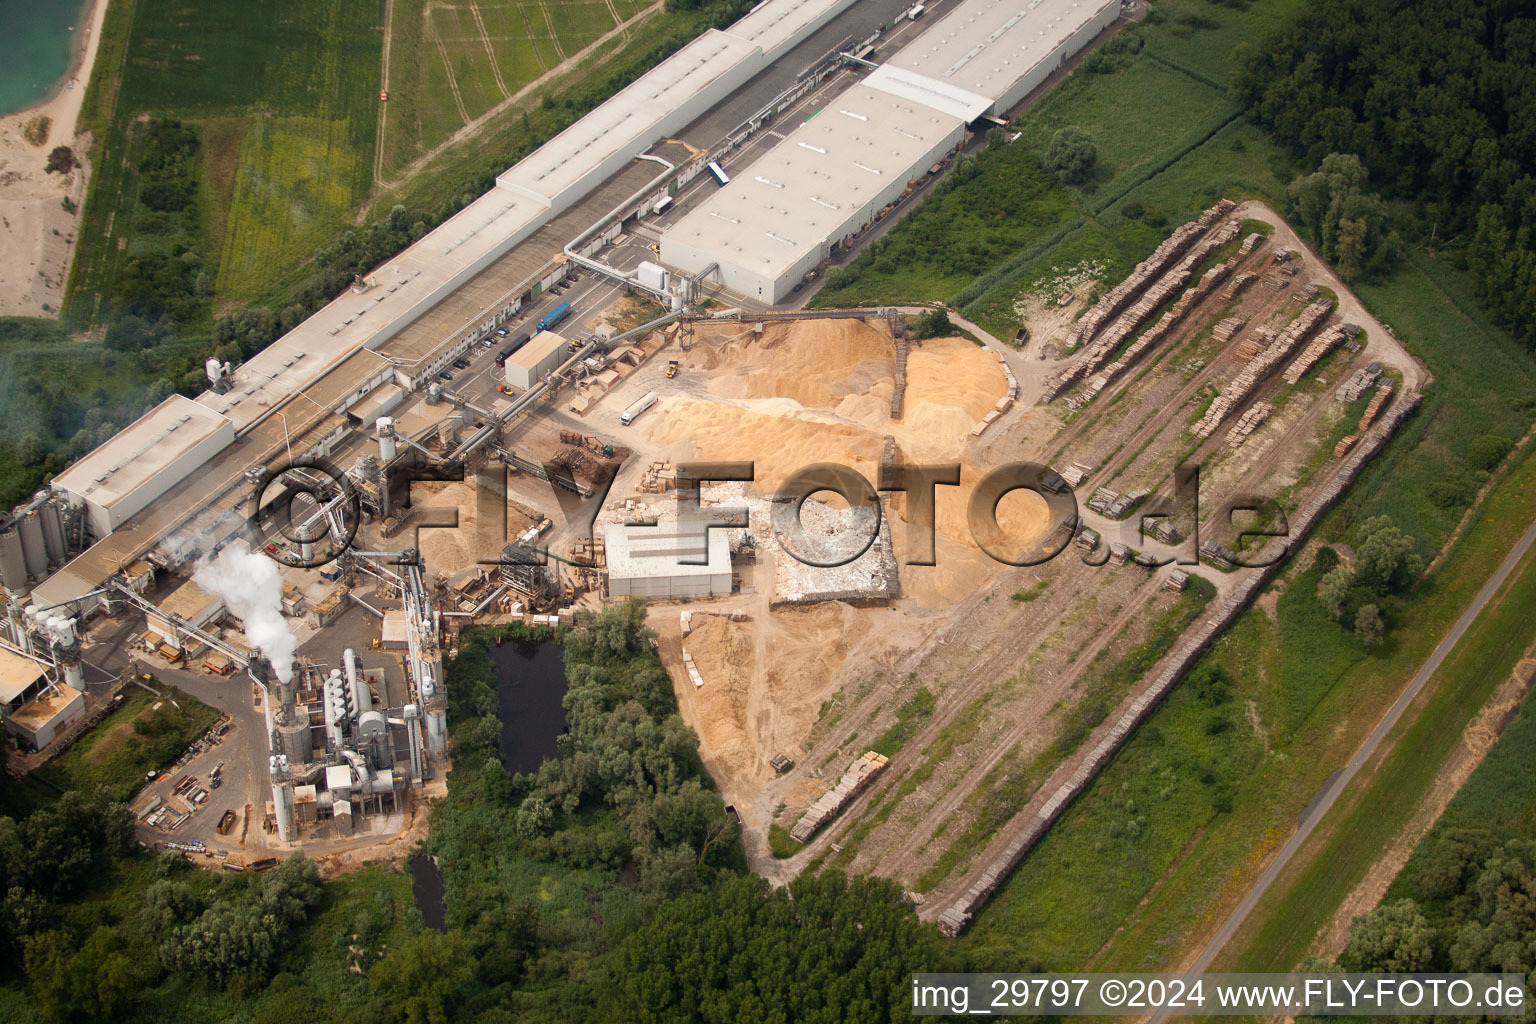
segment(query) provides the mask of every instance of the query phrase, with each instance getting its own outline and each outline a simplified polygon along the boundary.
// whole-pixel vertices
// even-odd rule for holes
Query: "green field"
[[[167,0],[135,0],[111,6],[103,33],[103,53],[118,56],[117,67],[100,60],[82,116],[99,143],[65,310],[70,327],[80,330],[111,318],[121,276],[134,258],[195,252],[209,278],[196,313],[176,317],[183,324],[205,323],[220,309],[264,296],[293,266],[350,221],[353,210],[369,196],[377,108],[383,3],[345,0],[275,0],[254,17],[249,4],[218,0],[193,9]],[[175,118],[200,137],[194,176],[198,200],[173,225],[143,201],[141,171],[146,118]]]
[[[620,24],[651,6],[632,0],[610,3],[600,0],[494,0],[448,5],[419,0],[401,0],[393,7],[388,69],[390,89],[379,173],[385,181],[393,178],[411,162],[442,143],[469,122],[483,115]]]
[[[1388,736],[1389,750],[1365,765],[1361,778],[1332,810],[1303,856],[1297,858],[1273,885],[1218,960],[1230,970],[1285,971],[1302,961],[1317,933],[1384,848],[1416,812],[1419,796],[1427,793],[1447,756],[1462,739],[1463,730],[1536,636],[1530,610],[1536,603],[1536,560],[1529,556],[1512,577],[1502,598],[1489,605],[1441,667],[1433,683],[1433,693]],[[1511,482],[1527,513],[1536,497],[1536,475],[1528,462],[1522,475]],[[1504,813],[1511,817],[1530,816],[1531,804],[1512,799]]]

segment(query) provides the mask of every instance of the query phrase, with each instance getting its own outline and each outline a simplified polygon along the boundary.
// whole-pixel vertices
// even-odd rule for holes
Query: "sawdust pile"
[[[758,755],[749,733],[747,704],[756,660],[749,626],[717,616],[695,616],[693,629],[683,642],[684,650],[692,656],[705,685],[694,694],[700,718],[693,725],[700,732],[704,747],[731,777],[739,778],[760,775],[764,758]]]
[[[710,390],[724,398],[788,398],[807,408],[835,410],[846,397],[868,394],[872,389],[882,388],[887,410],[894,382],[895,360],[894,344],[884,332],[859,320],[808,320],[766,324],[761,338],[748,331],[720,345],[703,346],[695,350],[704,368],[718,371]]]

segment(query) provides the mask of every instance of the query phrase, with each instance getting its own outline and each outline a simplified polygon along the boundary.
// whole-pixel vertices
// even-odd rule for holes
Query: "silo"
[[[41,519],[34,509],[25,513],[20,522],[20,529],[22,546],[27,572],[40,581],[46,576],[48,559],[44,540]]]
[[[61,566],[67,558],[67,550],[62,509],[56,501],[50,500],[42,506],[39,512],[41,520],[46,555],[49,561],[56,566]]]
[[[21,536],[16,528],[10,527],[0,532],[0,579],[7,591],[14,595],[20,595],[26,593],[28,589],[27,573]]]

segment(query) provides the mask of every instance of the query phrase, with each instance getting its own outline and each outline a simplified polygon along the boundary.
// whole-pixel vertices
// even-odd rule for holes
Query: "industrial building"
[[[61,732],[85,714],[84,693],[67,683],[51,681],[43,664],[29,656],[0,647],[0,700],[6,729],[23,744],[35,749],[43,748]]]
[[[163,492],[156,482],[167,477],[182,478],[235,439],[234,425],[227,417],[181,395],[173,395],[101,446],[97,450],[56,477],[53,486],[85,506],[92,532],[103,537],[136,515]]]
[[[120,565],[134,561],[199,510],[218,502],[252,464],[329,448],[358,424],[345,415],[356,404],[374,420],[384,410],[360,405],[381,385],[416,390],[520,308],[521,298],[481,306],[470,320],[437,309],[448,298],[537,234],[543,240],[562,213],[625,169],[654,145],[707,111],[852,4],[853,0],[766,0],[726,30],[709,30],[498,177],[494,187],[241,366],[209,362],[210,389],[194,400],[176,395],[57,477],[53,488],[72,505],[86,509],[93,541],[136,527],[105,549],[82,557],[38,596],[47,603],[80,600]],[[686,148],[675,146],[684,167],[650,155],[658,173],[637,178],[649,203],[701,173],[706,159],[689,160]],[[562,243],[578,239],[556,236],[551,251],[538,257],[528,291],[535,294],[564,278],[577,264],[555,260]],[[591,250],[619,231],[616,221],[582,245]],[[174,507],[161,510],[155,503],[169,495]]]
[[[566,354],[566,338],[553,331],[543,331],[536,335],[515,353],[507,358],[505,365],[505,381],[510,386],[526,390],[549,375],[562,361]]]
[[[698,599],[729,596],[732,592],[732,575],[729,543],[725,529],[708,529],[705,539],[701,539],[697,528],[683,530],[676,519],[658,521],[655,525],[609,524],[604,531],[610,598],[617,599],[635,597],[648,600]],[[685,564],[684,558],[696,561],[702,559],[702,564]]]
[[[778,144],[663,236],[661,254],[663,262],[696,271],[718,262],[721,283],[732,292],[765,302],[778,302],[844,238],[867,226],[878,210],[904,193],[914,167],[926,169],[960,143],[965,127],[963,118],[860,84],[842,93],[817,115],[799,125]]]
[[[968,123],[1005,113],[1118,16],[1118,0],[1034,0],[1023,6],[1009,0],[966,0],[861,81],[837,96],[750,165],[735,169],[731,182],[664,232],[661,247],[662,261],[689,274],[716,273],[722,286],[744,297],[768,303],[780,303],[813,270],[911,188],[934,163],[963,142]]]

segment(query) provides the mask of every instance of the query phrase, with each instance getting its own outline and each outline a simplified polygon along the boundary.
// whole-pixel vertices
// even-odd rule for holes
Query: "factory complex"
[[[675,423],[720,440],[742,425],[708,420],[709,366],[688,361],[693,342],[722,349],[795,333],[794,315],[772,310],[928,176],[1117,17],[1116,0],[969,0],[804,54],[856,0],[766,0],[731,27],[707,31],[500,176],[487,192],[242,365],[207,361],[208,389],[194,399],[174,394],[69,468],[0,524],[0,579],[9,597],[0,661],[5,726],[28,746],[41,749],[89,716],[96,623],[143,622],[100,646],[180,686],[218,680],[266,797],[219,794],[270,831],[269,850],[398,830],[414,789],[442,784],[449,753],[442,667],[462,628],[487,616],[554,626],[607,599],[724,600],[745,592],[794,606],[841,600],[888,603],[900,593],[888,529],[864,558],[838,570],[755,563],[765,532],[712,530],[701,543],[679,531],[668,503],[609,502],[584,538],[563,502],[607,494],[662,494],[670,489]],[[908,343],[897,312],[852,311],[849,345],[868,349],[895,391],[864,395],[876,420],[900,419]],[[961,350],[954,358],[975,359],[987,393],[949,418],[962,436],[1017,396],[996,359]],[[173,831],[188,821],[166,793],[140,816],[145,828]],[[728,101],[764,80],[777,90],[739,121]],[[676,346],[687,382],[649,362],[666,346]],[[866,461],[891,460],[896,441],[872,431]],[[435,512],[474,509],[472,529],[451,527]],[[733,308],[724,318],[697,312],[705,292]],[[889,32],[891,59],[877,65],[874,41]],[[807,339],[794,357],[822,360]]]

